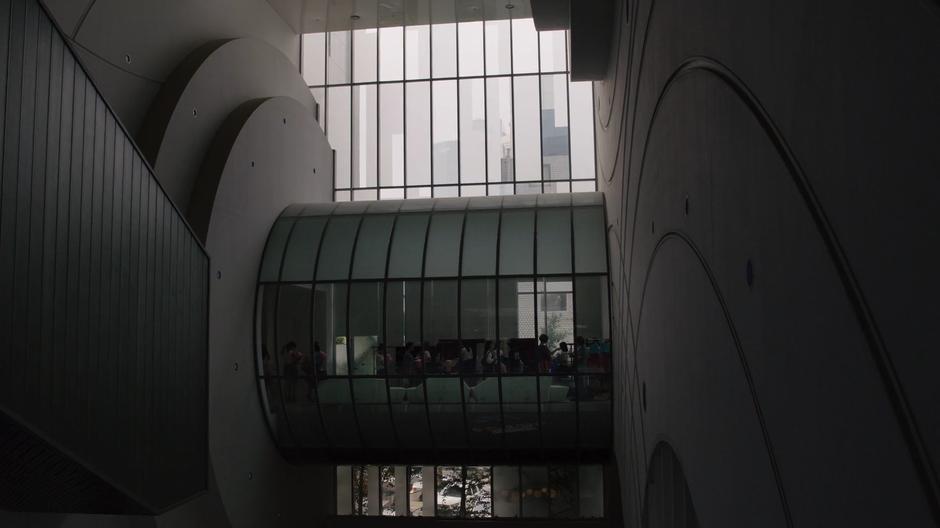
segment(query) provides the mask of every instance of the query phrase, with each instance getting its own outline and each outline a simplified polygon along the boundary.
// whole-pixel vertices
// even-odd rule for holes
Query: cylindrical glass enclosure
[[[295,460],[342,462],[447,463],[480,464],[560,459],[589,461],[604,459],[611,443],[611,345],[604,210],[601,193],[564,194],[296,205],[287,208],[271,229],[261,262],[257,300],[257,369],[263,403],[274,438],[284,454]]]

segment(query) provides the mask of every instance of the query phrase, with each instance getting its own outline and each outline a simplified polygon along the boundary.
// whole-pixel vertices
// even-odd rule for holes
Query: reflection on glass
[[[548,517],[549,513],[549,496],[550,492],[548,484],[548,472],[546,467],[542,466],[524,466],[521,468],[522,508],[522,516],[538,518],[543,517]]]
[[[438,466],[436,478],[436,492],[437,514],[441,517],[460,517],[462,512],[462,505],[463,487],[464,485],[462,467],[458,466]]]
[[[515,143],[515,173],[517,181],[533,181],[542,179],[542,160],[539,134],[533,132],[540,129],[539,88],[539,80],[537,76],[526,76],[514,78],[514,113],[513,125],[517,131],[514,135]]]
[[[535,212],[530,210],[503,210],[500,232],[499,274],[505,275],[533,274],[534,254]]]
[[[403,52],[403,35],[404,29],[399,26],[394,26],[390,27],[384,27],[379,29],[379,81],[385,81],[402,80],[404,59]]]
[[[430,228],[428,229],[424,273],[425,277],[454,277],[458,275],[460,252],[460,244],[464,214],[447,212],[432,215]]]
[[[389,258],[388,273],[388,278],[414,278],[422,275],[426,234],[430,216],[426,214],[407,214],[399,215],[396,221]]]
[[[355,254],[353,260],[352,279],[381,279],[385,277],[387,251],[392,230],[394,219],[393,215],[368,215],[363,218],[356,241]]]
[[[610,444],[611,406],[611,380],[609,374],[599,374],[597,375],[583,375],[578,377],[578,392],[580,419],[579,442],[582,446],[592,448]]]
[[[537,219],[536,241],[537,255],[537,274],[570,274],[572,267],[571,242],[571,211],[567,208],[543,208],[538,210]]]
[[[428,374],[452,374],[456,372],[458,354],[457,337],[457,280],[429,280],[424,282],[424,344],[425,350],[430,356],[425,367]]]
[[[279,280],[281,269],[281,264],[284,253],[284,249],[295,220],[282,218],[276,221],[268,237],[261,266],[260,277],[260,281],[275,281]]]
[[[302,54],[303,60],[302,69],[304,80],[308,86],[319,86],[325,84],[326,68],[326,33],[321,32],[317,33],[311,33],[302,35]]]
[[[603,467],[599,465],[584,465],[579,467],[579,513],[581,517],[590,518],[599,518],[604,516],[603,472]]]
[[[462,22],[458,24],[459,52],[459,75],[463,77],[466,76],[476,76],[483,75],[484,71],[483,34],[483,21],[473,21],[471,22]]]
[[[493,466],[493,506],[494,516],[499,517],[518,517],[520,514],[520,508],[521,498],[519,488],[519,466]]]
[[[313,303],[313,330],[314,342],[313,349],[321,359],[317,360],[320,364],[324,364],[325,373],[329,375],[346,375],[348,371],[346,336],[346,303],[347,285],[343,283],[318,283],[315,288]]]
[[[578,466],[548,466],[550,517],[555,518],[578,518]]]
[[[374,28],[367,29],[352,30],[353,71],[353,82],[372,82],[376,80],[377,70],[377,50],[378,30]]]
[[[457,85],[456,81],[434,81],[432,91],[432,121],[433,143],[432,152],[434,184],[449,184],[458,183],[458,160]]]
[[[327,88],[327,135],[330,145],[335,151],[335,164],[334,168],[336,188],[346,188],[350,186],[351,163],[350,152],[351,103],[350,94],[351,88],[347,86]]]
[[[459,81],[460,99],[459,117],[460,121],[460,177],[461,183],[482,183],[486,181],[486,123],[485,119],[486,109],[483,79],[468,79]]]
[[[407,184],[411,186],[418,185],[429,185],[431,181],[431,131],[430,82],[413,82],[406,84],[405,92],[406,96],[405,108],[406,114],[406,162]]]
[[[610,341],[608,293],[606,276],[576,277],[576,300],[577,322],[575,348],[579,370],[583,372],[609,372],[611,360],[610,355]]]
[[[380,182],[382,186],[403,186],[405,182],[405,168],[404,149],[405,145],[404,126],[404,84],[384,84],[380,86],[380,95],[379,106],[381,113],[379,136],[380,157],[379,162],[379,168]]]
[[[371,375],[385,372],[384,350],[381,343],[382,307],[382,295],[383,291],[381,282],[352,282],[350,286],[350,297],[349,325],[351,338],[352,366],[352,374],[357,375]]]
[[[407,25],[405,29],[405,63],[404,61],[406,79],[425,79],[430,77],[430,26],[426,25]]]
[[[533,73],[538,71],[539,63],[538,51],[539,47],[538,36],[533,19],[529,18],[527,19],[518,19],[512,20],[513,73],[517,74],[524,73]]]
[[[541,92],[542,110],[541,114],[542,138],[542,154],[543,180],[569,180],[569,139],[566,74],[541,76]]]
[[[352,97],[352,140],[351,151],[352,187],[377,187],[377,89],[376,85],[353,86]]]
[[[492,492],[490,467],[484,466],[470,466],[465,468],[465,516],[471,518],[487,518],[492,516]]]
[[[487,158],[488,182],[513,182],[513,138],[512,117],[513,113],[512,104],[512,80],[508,78],[492,78],[486,80]]]
[[[499,211],[472,211],[467,213],[464,228],[462,264],[461,274],[465,276],[496,275],[496,269],[497,230],[499,226]]]

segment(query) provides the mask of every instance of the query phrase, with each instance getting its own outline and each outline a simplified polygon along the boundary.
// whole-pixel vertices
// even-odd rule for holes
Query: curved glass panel
[[[385,352],[382,340],[382,326],[383,282],[354,282],[350,284],[349,297],[349,320],[351,371],[352,375],[368,375],[385,374]]]
[[[295,225],[286,249],[280,280],[285,282],[304,281],[311,281],[314,276],[314,271],[316,264],[319,245],[323,230],[327,222],[327,217],[309,217],[299,219]]]
[[[507,448],[530,449],[534,450],[540,448],[539,417],[537,400],[538,394],[538,377],[515,374],[502,377],[502,396],[505,425],[505,441]]]
[[[332,445],[344,447],[361,447],[358,427],[350,390],[350,379],[343,377],[329,378],[320,381],[317,386],[317,395],[328,437]]]
[[[456,280],[429,280],[424,282],[423,299],[423,325],[424,355],[427,359],[424,366],[426,374],[442,374],[451,375],[457,373],[459,353],[458,324],[458,284]]]
[[[297,444],[320,446],[325,444],[318,408],[316,404],[317,365],[318,357],[311,348],[309,326],[311,294],[312,289],[309,284],[289,285],[281,285],[278,294],[277,331],[278,350],[277,361],[281,368],[281,389],[293,439]]]
[[[503,210],[502,215],[500,233],[499,260],[499,273],[502,275],[533,274],[534,258],[533,254],[534,248],[535,212],[531,210]]]
[[[611,379],[609,374],[599,374],[597,375],[581,375],[578,379],[578,394],[580,418],[579,444],[586,447],[610,446],[611,424]]]
[[[313,308],[313,348],[319,356],[325,375],[348,375],[348,361],[346,331],[347,315],[347,293],[348,285],[344,283],[318,283],[314,289]]]
[[[361,378],[352,380],[353,384],[353,392],[356,404],[356,414],[361,428],[364,447],[396,449],[395,439],[388,401],[386,383],[383,378]]]
[[[611,367],[610,348],[610,322],[608,298],[607,276],[597,276],[577,277],[575,283],[575,289],[577,293],[575,299],[575,310],[577,317],[575,332],[575,354],[577,358],[578,370],[582,372],[609,372]]]
[[[549,196],[536,195],[391,202],[354,202],[325,206],[292,205],[272,227],[262,265],[268,278],[258,286],[257,359],[262,402],[278,445],[307,451],[307,456],[350,456],[351,450],[366,449],[383,457],[414,456],[428,449],[465,455],[507,450],[514,455],[578,450],[598,454],[611,445],[611,347],[607,274],[583,269],[607,269],[602,208],[596,195]],[[500,515],[499,484],[490,491],[466,490],[459,516]],[[548,500],[549,515],[563,518],[571,513],[571,492],[548,484],[559,500]],[[392,504],[376,480],[373,504]],[[523,516],[541,515],[537,502]]]
[[[392,415],[402,449],[426,449],[432,447],[425,402],[425,383],[423,377],[413,376],[412,377],[390,378],[388,379]]]
[[[556,274],[571,273],[572,262],[571,255],[571,211],[567,208],[547,208],[538,210],[537,239],[536,243],[537,251],[537,274]]]
[[[572,212],[573,219],[575,260],[575,272],[580,273],[605,273],[607,269],[606,230],[603,207],[575,207]]]
[[[317,281],[344,280],[349,277],[350,262],[361,217],[355,216],[333,216],[328,223],[322,244],[325,249],[318,254]]]
[[[462,276],[492,276],[496,274],[496,255],[499,221],[499,211],[472,211],[467,213],[464,228],[462,271]]]
[[[427,391],[428,407],[434,441],[438,448],[461,448],[467,446],[464,424],[464,416],[460,386],[461,380],[455,377],[436,377],[428,377],[425,381]]]
[[[432,216],[427,239],[425,266],[425,277],[454,277],[458,275],[461,235],[463,224],[463,213],[439,213]]]
[[[395,216],[389,215],[364,216],[359,232],[358,239],[356,244],[352,275],[352,279],[384,279],[388,247]]]
[[[428,224],[430,216],[426,214],[411,214],[407,215],[400,215],[397,220],[392,241],[392,246],[389,257],[388,272],[388,278],[420,278],[422,274],[422,268],[424,260],[424,250]]]
[[[285,246],[287,242],[294,220],[287,218],[283,218],[276,221],[269,235],[261,265],[260,274],[260,281],[264,282],[277,281],[279,276]]]

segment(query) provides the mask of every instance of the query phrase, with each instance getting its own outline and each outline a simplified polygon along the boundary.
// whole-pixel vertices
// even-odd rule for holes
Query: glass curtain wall
[[[519,518],[564,519],[605,517],[604,502],[604,478],[602,465],[572,465],[426,466],[358,466],[341,465],[336,467],[336,511],[338,515],[461,518],[466,519]]]
[[[601,193],[577,193],[299,205],[289,207],[272,227],[261,264],[258,298],[258,371],[268,405],[269,420],[279,445],[324,452],[321,448],[391,453],[397,450],[560,452],[607,449],[611,440],[611,355],[606,238]]]
[[[570,81],[567,31],[536,31],[532,18],[513,18],[513,11],[500,4],[497,13],[482,13],[490,4],[456,8],[452,0],[410,3],[402,16],[378,17],[384,26],[302,35],[302,73],[320,106],[320,122],[335,152],[335,201],[525,194],[591,191],[596,190],[592,83]]]

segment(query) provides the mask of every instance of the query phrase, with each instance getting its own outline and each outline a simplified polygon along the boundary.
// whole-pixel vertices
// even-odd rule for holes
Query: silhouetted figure
[[[482,356],[482,371],[485,373],[495,373],[497,368],[497,362],[496,351],[494,350],[492,341],[486,341],[484,344],[484,348]]]
[[[285,401],[292,402],[296,401],[296,386],[299,375],[300,363],[304,355],[298,351],[295,343],[292,341],[286,344],[282,350],[282,354],[285,360],[285,364],[283,370],[283,375],[285,383]]]
[[[548,346],[548,336],[542,333],[539,337],[539,344],[536,350],[537,367],[539,372],[548,372],[550,367],[551,357],[551,353]]]

